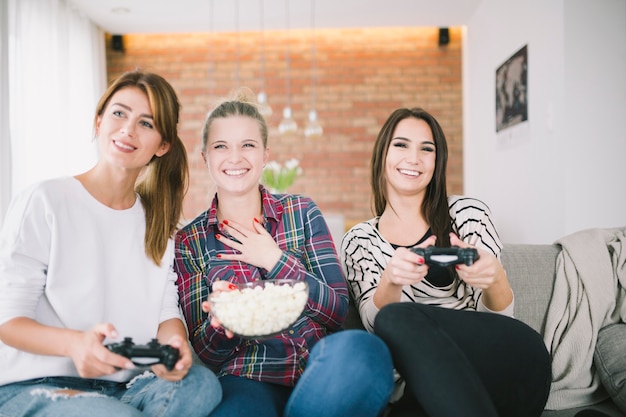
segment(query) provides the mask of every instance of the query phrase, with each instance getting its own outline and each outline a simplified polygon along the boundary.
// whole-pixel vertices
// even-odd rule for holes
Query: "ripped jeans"
[[[183,381],[169,382],[156,377],[152,372],[145,372],[127,383],[72,377],[46,377],[0,386],[0,417],[37,417],[42,416],[89,417],[143,417],[147,416],[158,417],[207,417],[221,400],[221,387],[215,375],[205,367],[193,366]]]

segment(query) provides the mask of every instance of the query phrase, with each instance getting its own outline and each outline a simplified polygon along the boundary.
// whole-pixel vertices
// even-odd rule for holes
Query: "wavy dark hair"
[[[449,235],[452,229],[446,185],[446,173],[448,154],[447,144],[444,132],[437,120],[429,113],[421,108],[398,108],[390,115],[383,125],[377,137],[373,150],[371,161],[371,171],[372,203],[375,216],[381,216],[388,203],[385,170],[385,165],[389,147],[396,127],[401,121],[410,117],[425,121],[429,126],[434,137],[436,151],[435,170],[431,181],[427,187],[424,200],[420,209],[422,215],[430,227],[432,232],[437,238],[436,246],[445,247],[450,246]]]

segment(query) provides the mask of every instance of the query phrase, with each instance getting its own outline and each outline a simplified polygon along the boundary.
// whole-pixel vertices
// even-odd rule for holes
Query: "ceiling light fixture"
[[[259,111],[261,115],[268,119],[271,116],[273,112],[268,99],[267,95],[265,91],[265,41],[264,18],[264,1],[260,0],[260,20],[261,42],[261,48],[260,56],[261,64],[260,68],[261,72],[261,87],[257,97]]]
[[[240,62],[240,41],[239,18],[239,0],[235,0],[234,4],[235,14],[235,22],[236,44],[235,52],[236,56],[235,81],[235,88],[240,88],[240,68],[239,70]]]
[[[286,90],[287,104],[283,111],[283,118],[278,127],[279,133],[282,135],[297,133],[297,124],[293,116],[290,104],[290,64],[289,45],[290,39],[287,39],[286,44]],[[289,0],[285,0],[285,7],[286,23],[287,35],[289,32],[289,22],[290,18],[289,13]]]
[[[307,138],[320,137],[323,133],[323,128],[318,119],[318,115],[316,109],[316,46],[315,27],[316,29],[315,20],[315,0],[311,0],[311,34],[312,39],[311,64],[311,109],[308,114],[308,120],[305,126],[304,133]]]
[[[208,90],[209,96],[209,109],[212,105],[212,101],[214,97],[214,61],[213,57],[214,53],[214,38],[214,0],[209,0],[209,38],[210,36],[209,47],[209,86]]]

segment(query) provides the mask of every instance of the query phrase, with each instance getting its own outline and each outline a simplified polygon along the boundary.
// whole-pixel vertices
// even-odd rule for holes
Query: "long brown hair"
[[[145,249],[148,256],[159,266],[166,249],[168,240],[177,230],[182,213],[183,199],[188,187],[188,162],[186,150],[178,134],[178,128],[181,106],[175,91],[165,79],[157,74],[137,70],[124,73],[109,86],[96,107],[95,123],[105,110],[111,97],[118,91],[127,87],[139,87],[148,98],[155,126],[163,141],[169,144],[169,150],[161,157],[153,157],[135,186],[136,192],[140,195],[146,218]]]
[[[452,229],[446,186],[446,171],[448,155],[447,142],[443,131],[437,120],[422,108],[399,108],[392,113],[382,126],[374,145],[371,161],[371,181],[373,205],[375,216],[381,216],[388,204],[385,171],[385,164],[390,144],[393,138],[393,134],[399,122],[410,117],[422,120],[428,124],[433,135],[436,150],[435,171],[431,180],[426,190],[425,197],[420,208],[422,216],[429,225],[433,234],[437,236],[437,246],[449,247],[449,233]]]

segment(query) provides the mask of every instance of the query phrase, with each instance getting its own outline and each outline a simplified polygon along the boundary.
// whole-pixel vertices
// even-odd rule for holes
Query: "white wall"
[[[582,228],[626,226],[626,2],[622,0],[528,0],[524,2],[483,0],[467,24],[464,49],[464,194],[483,199],[491,208],[502,240],[509,243],[548,243]],[[495,70],[524,45],[528,45],[528,130],[506,140],[499,139],[495,131]]]
[[[626,0],[604,0],[600,2],[583,0],[567,0],[565,10],[565,67],[578,69],[565,72],[565,98],[568,123],[564,126],[565,138],[562,142],[564,146],[572,139],[565,167],[568,177],[564,205],[577,209],[564,211],[565,228],[570,230],[583,227],[604,226],[626,226]]]

